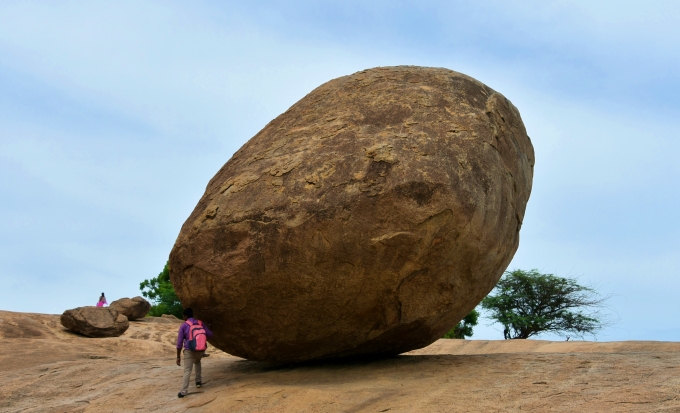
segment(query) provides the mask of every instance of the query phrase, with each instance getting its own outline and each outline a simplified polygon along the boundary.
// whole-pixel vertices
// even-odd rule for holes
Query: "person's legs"
[[[202,374],[201,361],[203,357],[204,352],[200,351],[202,352],[193,352],[195,367],[195,383],[198,384],[202,383]]]
[[[180,394],[185,395],[187,394],[192,367],[194,363],[194,358],[192,352],[188,351],[189,350],[184,350],[184,371],[181,390],[180,389]]]

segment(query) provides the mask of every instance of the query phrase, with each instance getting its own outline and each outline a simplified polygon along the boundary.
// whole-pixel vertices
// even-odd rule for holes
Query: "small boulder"
[[[138,296],[131,299],[129,298],[122,298],[111,303],[109,308],[113,308],[127,317],[130,321],[144,318],[150,310],[151,304],[142,297]]]
[[[109,307],[101,307],[88,306],[67,310],[63,313],[60,320],[62,325],[68,329],[81,334],[91,337],[117,337],[123,334],[129,328],[129,322],[126,316],[120,313],[116,309]]]

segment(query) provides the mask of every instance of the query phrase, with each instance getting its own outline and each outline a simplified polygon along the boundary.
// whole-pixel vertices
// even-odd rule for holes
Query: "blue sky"
[[[483,2],[439,1],[160,2],[58,2],[3,1],[0,5],[0,281],[0,310],[60,313],[67,308],[93,304],[101,290],[111,299],[139,294],[138,283],[159,273],[182,225],[215,172],[265,124],[324,81],[371,67],[402,64],[445,67],[471,75],[507,96],[519,108],[536,150],[535,180],[522,231],[520,247],[510,268],[534,269],[577,278],[612,296],[608,306],[618,322],[600,333],[598,340],[680,340],[680,309],[676,303],[680,285],[680,168],[676,159],[680,149],[680,3],[668,1],[491,1]],[[498,326],[479,325],[473,338],[502,339]]]

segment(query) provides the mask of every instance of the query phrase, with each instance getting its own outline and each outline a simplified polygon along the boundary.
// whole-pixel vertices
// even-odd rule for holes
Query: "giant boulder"
[[[127,317],[131,321],[143,318],[150,312],[151,304],[142,297],[138,296],[131,299],[129,298],[123,298],[113,301],[109,306]]]
[[[78,333],[91,337],[117,337],[123,334],[129,328],[129,322],[126,316],[122,314],[110,307],[101,307],[88,306],[67,310],[62,314],[60,320],[62,325],[66,328]]]
[[[210,181],[202,198],[183,226],[170,255],[171,280],[183,306],[193,308],[197,317],[211,323],[215,334],[211,343],[228,353],[253,360],[288,362],[369,355],[391,355],[423,347],[441,337],[470,311],[495,285],[517,250],[520,230],[532,183],[534,152],[517,109],[501,94],[468,76],[447,69],[414,67],[387,67],[367,70],[326,82],[291,107],[241,147]]]

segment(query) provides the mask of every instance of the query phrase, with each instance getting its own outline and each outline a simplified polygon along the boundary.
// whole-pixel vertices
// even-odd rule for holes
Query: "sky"
[[[59,314],[66,309],[95,303],[102,290],[111,299],[140,295],[139,283],[160,273],[182,225],[201,196],[208,181],[239,147],[269,122],[316,87],[331,79],[376,66],[410,65],[444,67],[470,75],[505,95],[520,111],[536,153],[534,184],[521,233],[520,247],[509,267],[573,277],[609,297],[605,310],[614,322],[596,335],[599,341],[638,340],[680,341],[680,165],[680,2],[664,1],[439,1],[185,1],[5,1],[0,6],[0,310]],[[473,339],[502,339],[502,329],[482,318]]]

